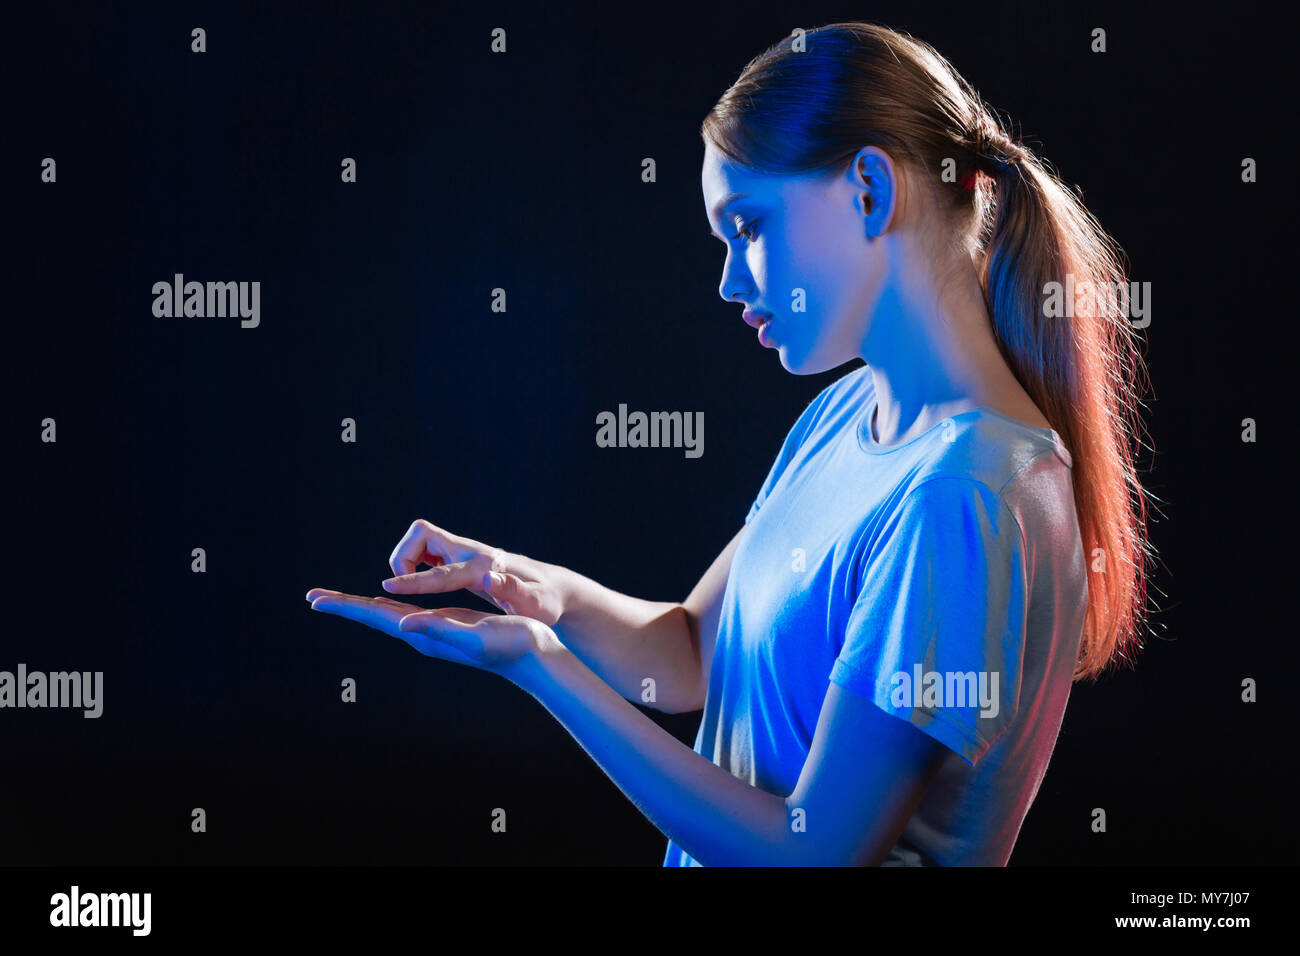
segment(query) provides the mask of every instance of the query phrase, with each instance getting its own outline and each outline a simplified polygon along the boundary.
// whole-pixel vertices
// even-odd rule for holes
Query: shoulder
[[[954,417],[940,424],[928,453],[913,475],[913,487],[938,478],[960,478],[985,487],[999,495],[1018,492],[1025,483],[1045,474],[1069,481],[1072,464],[1071,456],[1053,431],[1031,427],[985,409],[978,409]]]
[[[909,511],[934,516],[964,516],[971,522],[977,514],[996,525],[1011,517],[1023,536],[1033,539],[1036,529],[1046,525],[1076,527],[1072,475],[1072,459],[1054,432],[1030,427],[987,410],[974,410],[944,422],[911,474],[903,500]],[[973,533],[988,532],[990,527],[968,529]]]

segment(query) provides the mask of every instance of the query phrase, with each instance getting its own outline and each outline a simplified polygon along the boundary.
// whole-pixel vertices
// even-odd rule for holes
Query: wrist
[[[506,570],[522,580],[536,585],[540,604],[537,617],[553,627],[558,627],[559,621],[571,605],[571,589],[572,572],[562,566],[548,563],[519,554],[507,553],[505,557]]]
[[[553,677],[554,669],[563,658],[572,654],[550,627],[534,621],[535,626],[531,628],[533,640],[531,649],[511,663],[509,667],[502,670],[502,675],[524,690],[536,696],[544,685]]]

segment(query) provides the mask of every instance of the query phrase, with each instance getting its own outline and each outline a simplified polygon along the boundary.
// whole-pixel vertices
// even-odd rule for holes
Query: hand
[[[562,613],[562,602],[559,594],[540,579],[528,560],[474,540],[450,533],[423,519],[416,519],[396,546],[388,561],[395,577],[382,581],[383,589],[396,594],[440,593],[465,589],[509,614],[524,616],[550,626],[558,621]],[[420,564],[430,565],[430,570],[415,571]]]
[[[381,596],[367,597],[314,587],[305,595],[312,608],[362,623],[403,640],[425,655],[474,667],[511,678],[537,651],[560,644],[549,626],[530,618],[514,615],[504,615],[459,608],[429,610]]]

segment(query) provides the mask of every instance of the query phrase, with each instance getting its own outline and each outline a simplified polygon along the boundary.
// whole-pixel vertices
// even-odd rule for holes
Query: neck
[[[987,403],[1012,376],[999,352],[973,262],[967,255],[958,255],[941,270],[926,265],[925,255],[889,257],[899,264],[886,272],[881,297],[875,304],[860,355],[872,370],[877,406],[873,435],[880,444],[889,445],[909,440],[945,418]]]

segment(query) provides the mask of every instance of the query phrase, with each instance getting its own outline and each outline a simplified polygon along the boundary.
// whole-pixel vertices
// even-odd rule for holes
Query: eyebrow
[[[712,218],[719,218],[727,206],[738,199],[747,198],[747,194],[743,193],[729,193],[717,202],[714,206],[711,212]],[[710,234],[716,235],[715,232]]]

